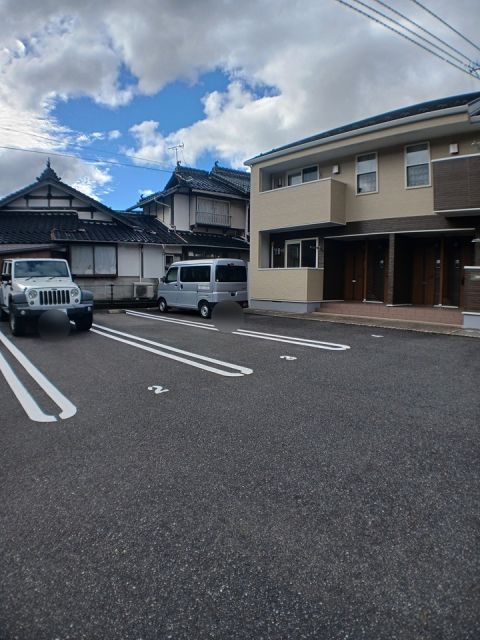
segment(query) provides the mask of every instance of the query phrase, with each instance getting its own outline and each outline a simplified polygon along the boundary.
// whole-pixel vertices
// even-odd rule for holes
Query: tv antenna
[[[170,150],[175,150],[176,164],[178,164],[178,150],[184,148],[184,143],[181,143],[168,148]]]

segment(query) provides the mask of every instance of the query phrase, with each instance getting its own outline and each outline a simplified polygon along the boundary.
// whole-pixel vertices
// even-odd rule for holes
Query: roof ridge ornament
[[[57,174],[51,167],[50,158],[47,159],[46,167],[42,173],[38,178],[37,176],[37,181],[50,180],[59,181],[60,183],[61,179]]]

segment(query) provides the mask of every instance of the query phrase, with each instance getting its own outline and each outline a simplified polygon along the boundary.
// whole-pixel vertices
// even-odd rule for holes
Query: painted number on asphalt
[[[151,385],[153,386],[149,386],[148,389],[150,391],[154,391],[155,394],[159,394],[164,393],[169,391],[169,390],[160,385]]]

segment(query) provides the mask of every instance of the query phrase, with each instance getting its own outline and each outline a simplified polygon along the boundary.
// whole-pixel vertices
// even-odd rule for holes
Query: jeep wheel
[[[10,310],[9,319],[9,324],[12,335],[16,337],[23,336],[25,332],[25,328],[24,321],[16,316],[12,310]]]
[[[165,313],[168,311],[168,307],[165,299],[163,298],[159,298],[158,303],[159,310],[161,313]]]
[[[201,301],[198,306],[199,312],[202,318],[206,319],[210,318],[211,314],[211,309],[210,304],[206,301]]]
[[[2,309],[0,307],[0,321],[7,321],[9,317],[8,313]]]
[[[75,320],[75,324],[77,331],[89,331],[91,328],[93,322],[93,318],[92,314],[88,315],[88,316]]]

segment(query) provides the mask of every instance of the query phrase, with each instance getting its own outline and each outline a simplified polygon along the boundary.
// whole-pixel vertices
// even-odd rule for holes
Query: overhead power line
[[[84,157],[72,154],[50,151],[51,150],[44,151],[36,149],[29,149],[20,147],[8,146],[4,146],[0,145],[0,149],[30,153],[40,154],[50,156],[68,157],[86,161],[95,162],[101,164],[110,164],[116,166],[122,166],[131,168],[162,172],[171,174],[174,169],[161,169],[159,168],[115,161],[95,158]]]
[[[461,64],[468,70],[469,65],[466,65],[464,61],[450,53],[443,48],[419,34],[417,32],[402,24],[393,18],[369,5],[361,0],[353,0],[353,1],[369,10],[393,23],[395,25],[406,31],[423,42],[435,48]],[[465,56],[469,63],[473,64],[472,60]],[[383,5],[390,9],[390,8],[386,3],[380,2]]]
[[[458,35],[476,49],[480,52],[480,47],[464,35],[459,31],[453,27],[439,16],[423,4],[417,0],[410,0],[414,3],[420,7],[439,21]]]
[[[350,4],[344,0],[335,0],[339,3],[353,10],[399,35],[445,62],[455,68],[474,78],[479,79],[476,69],[468,69],[462,66],[460,66],[451,60],[434,51],[420,42],[414,39],[390,25],[375,17],[356,6]]]
[[[381,0],[374,0],[379,4],[383,6],[396,15],[407,21],[418,29],[422,31],[439,42],[441,42],[444,46],[460,55],[465,59],[471,64],[472,62],[471,58],[460,51],[456,48],[451,45],[444,40],[433,33],[405,15]]]
[[[115,152],[108,149],[98,148],[93,150],[94,152],[98,151],[114,156],[130,158],[141,160],[141,161],[164,167],[163,163],[134,154],[130,154]],[[24,131],[16,129],[10,127],[0,126],[0,129],[29,136],[58,144],[62,142],[57,139],[33,133],[28,131]],[[72,148],[81,149],[86,149],[82,144],[65,141],[65,145]]]

